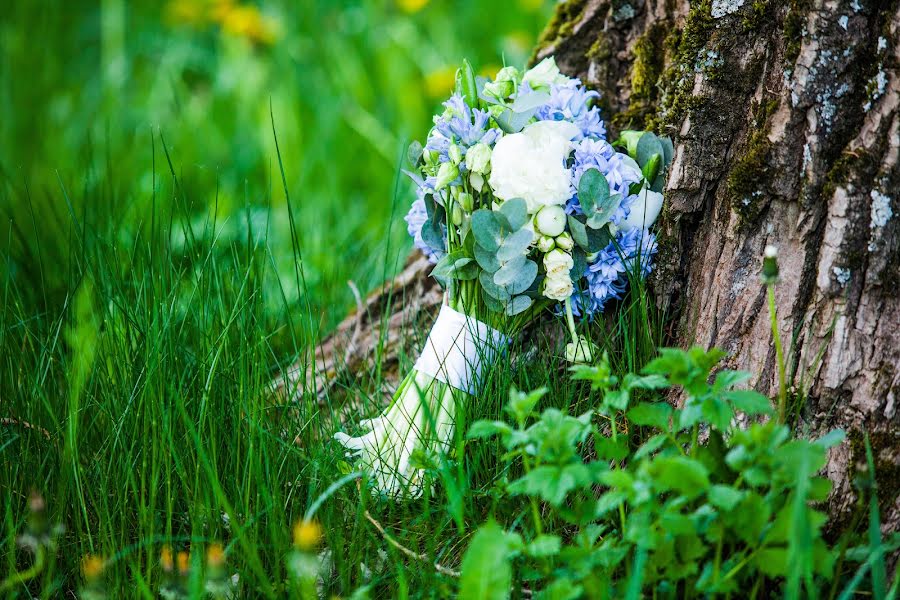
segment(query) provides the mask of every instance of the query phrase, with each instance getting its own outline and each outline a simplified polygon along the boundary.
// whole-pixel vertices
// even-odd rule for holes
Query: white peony
[[[562,276],[569,278],[569,271],[574,267],[574,262],[571,255],[559,249],[555,249],[545,255],[543,259],[543,262],[548,278],[558,278]]]
[[[548,277],[545,281],[544,296],[552,300],[563,302],[573,294],[574,287],[570,277],[566,274],[565,276],[552,278]]]
[[[486,144],[479,142],[471,147],[467,152],[465,158],[465,163],[467,167],[471,172],[476,173],[483,174],[487,172],[489,163],[491,158],[491,148]]]
[[[663,194],[648,189],[645,185],[638,194],[636,199],[632,202],[630,213],[627,219],[620,223],[620,227],[627,230],[635,227],[644,229],[650,227],[654,224],[660,213],[663,202]]]
[[[505,200],[522,197],[526,202],[529,213],[534,214],[545,205],[563,205],[573,194],[570,171],[566,167],[565,162],[572,149],[571,139],[580,133],[578,127],[566,121],[541,121],[528,126],[520,133],[505,135],[495,145],[491,158],[491,174],[488,182],[496,197]]]
[[[553,56],[546,58],[529,70],[523,75],[523,83],[527,83],[533,89],[549,89],[552,84],[560,84],[568,82],[569,78],[561,74]]]

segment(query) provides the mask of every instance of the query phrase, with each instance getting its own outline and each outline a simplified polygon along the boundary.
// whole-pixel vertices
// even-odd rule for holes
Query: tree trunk
[[[781,337],[785,341],[792,401],[799,404],[800,428],[815,436],[837,427],[847,429],[848,440],[833,450],[826,473],[835,483],[830,509],[839,527],[855,505],[852,475],[865,461],[864,432],[872,443],[886,530],[900,525],[900,433],[897,404],[900,393],[900,188],[900,83],[896,67],[900,59],[900,1],[776,0],[571,0],[560,4],[535,53],[535,60],[554,54],[562,70],[601,91],[612,129],[651,127],[675,141],[675,156],[668,180],[654,292],[677,320],[675,345],[719,346],[730,353],[730,366],[758,374],[757,389],[771,395],[777,394],[777,372],[764,287],[759,280],[763,248],[770,244],[778,247],[781,280],[775,293]],[[422,281],[424,262],[419,260],[416,273],[403,276]]]

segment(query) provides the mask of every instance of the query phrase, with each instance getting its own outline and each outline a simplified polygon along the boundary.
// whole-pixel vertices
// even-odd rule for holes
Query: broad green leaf
[[[493,279],[493,274],[487,271],[483,271],[479,276],[479,281],[484,292],[488,295],[504,305],[510,299],[510,295],[504,286],[497,285]]]
[[[587,252],[591,252],[587,232],[586,225],[573,215],[568,215],[567,219],[570,233],[575,243]]]
[[[423,242],[433,250],[440,252],[444,252],[446,249],[446,240],[442,229],[440,225],[434,223],[433,219],[428,219],[423,225],[421,231],[421,235]]]
[[[598,432],[594,437],[594,445],[598,458],[605,460],[622,460],[628,456],[630,452],[627,436],[619,436],[615,439],[601,435]]]
[[[496,435],[504,435],[512,433],[512,427],[507,423],[500,421],[479,420],[471,424],[467,433],[467,438],[472,439],[476,439],[490,437]]]
[[[767,396],[753,390],[731,390],[724,393],[724,396],[736,409],[749,415],[766,414],[771,414],[773,411],[771,402]]]
[[[503,215],[512,231],[516,231],[522,228],[528,222],[527,202],[521,198],[514,198],[504,202],[499,208],[498,212]]]
[[[515,112],[510,109],[506,109],[495,119],[499,127],[507,134],[516,133],[520,132],[529,122],[537,111],[536,108],[523,112]]]
[[[682,456],[658,456],[649,466],[649,471],[655,480],[655,484],[663,490],[675,490],[688,498],[693,498],[704,492],[710,485],[707,469],[698,461]]]
[[[636,160],[642,168],[652,159],[654,155],[664,156],[664,149],[658,138],[654,134],[646,131],[639,139],[636,150]]]
[[[573,473],[563,468],[547,465],[542,465],[533,469],[522,477],[510,483],[507,488],[511,495],[526,495],[534,497],[538,497],[556,507],[560,506],[564,500],[567,493],[576,487],[577,482]]]
[[[496,252],[494,252],[487,250],[479,244],[474,245],[474,253],[476,260],[481,268],[490,273],[496,272],[501,266],[496,257]]]
[[[586,223],[589,228],[597,229],[604,228],[610,221],[612,217],[618,209],[622,200],[621,194],[611,194],[602,202],[597,204],[597,208],[588,218]]]
[[[521,545],[521,538],[517,535],[505,531],[495,522],[491,521],[482,526],[474,535],[463,557],[460,577],[459,596],[463,598],[477,598],[487,600],[501,600],[509,597],[512,583],[512,571],[510,559],[515,550]]]
[[[589,218],[598,211],[610,196],[609,185],[604,175],[597,168],[591,168],[584,172],[581,177],[578,186],[578,200],[585,215]]]
[[[498,271],[493,274],[493,280],[497,285],[504,286],[510,285],[519,278],[519,274],[525,266],[528,261],[525,256],[520,254],[515,256],[505,263]]]
[[[706,397],[701,404],[701,411],[704,419],[709,423],[721,431],[726,431],[733,416],[733,410],[726,402],[714,397]]]
[[[547,393],[548,389],[544,387],[539,388],[530,392],[520,392],[513,385],[509,391],[509,400],[505,409],[513,415],[517,422],[522,423],[531,415],[538,401]]]
[[[672,406],[665,402],[641,402],[629,409],[627,413],[628,419],[633,423],[640,426],[652,426],[664,431],[668,431],[670,427],[669,422],[673,412]]]
[[[531,91],[530,93],[522,94],[515,100],[511,107],[512,110],[517,113],[524,113],[538,109],[549,101],[551,97],[549,93],[541,91]]]
[[[520,295],[514,297],[506,306],[506,312],[507,316],[514,316],[520,314],[529,308],[533,302],[532,298],[524,295]]]
[[[725,485],[713,485],[708,492],[708,499],[711,504],[725,511],[731,511],[743,498],[745,494],[741,491]]]
[[[499,248],[502,241],[502,234],[501,227],[491,210],[485,209],[479,209],[474,212],[471,219],[472,227],[472,231],[478,244],[488,251],[492,252],[496,252]]]
[[[667,434],[657,434],[646,441],[634,454],[634,459],[639,460],[650,455],[664,445],[669,438]]]
[[[532,231],[523,228],[507,236],[506,236],[497,252],[497,259],[502,263],[509,261],[518,256],[526,256],[528,247],[532,241],[534,235]]]
[[[529,556],[538,558],[556,555],[560,550],[562,545],[561,538],[556,535],[543,534],[537,536],[534,540],[525,546],[524,553]]]
[[[583,278],[587,265],[587,261],[585,252],[580,247],[576,247],[572,249],[573,266],[570,270],[570,277],[574,283]]]

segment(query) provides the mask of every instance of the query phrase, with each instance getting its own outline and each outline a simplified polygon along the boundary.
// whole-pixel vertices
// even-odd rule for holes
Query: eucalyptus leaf
[[[577,245],[588,251],[589,251],[589,241],[585,224],[580,221],[575,215],[568,215],[568,222],[570,234]]]
[[[479,276],[479,281],[484,292],[499,302],[504,303],[510,299],[510,295],[504,286],[496,284],[493,279],[493,274],[486,271],[482,271]]]
[[[476,260],[481,268],[488,272],[493,273],[499,269],[501,265],[496,256],[496,252],[492,252],[484,248],[479,244],[476,243],[474,247],[474,253]]]
[[[645,132],[640,138],[637,145],[636,154],[636,160],[642,168],[652,159],[653,155],[658,155],[664,158],[664,149],[658,138],[652,132]]]
[[[589,217],[593,215],[598,209],[602,205],[606,202],[610,194],[608,182],[603,174],[597,168],[591,168],[583,173],[579,182],[578,189],[578,196],[579,202],[585,215]]]
[[[444,252],[446,250],[445,237],[440,225],[436,225],[432,219],[427,219],[421,230],[421,235],[423,242],[433,250],[440,252]]]
[[[525,127],[536,112],[537,108],[524,112],[515,112],[509,109],[504,110],[495,120],[500,128],[506,133],[518,133]]]
[[[512,260],[517,256],[521,255],[524,256],[527,252],[528,247],[533,239],[533,231],[523,228],[510,235],[505,238],[497,252],[497,258],[501,263]]]
[[[586,223],[590,228],[599,229],[609,223],[612,217],[618,209],[622,200],[620,194],[614,194],[607,197],[603,203],[598,205],[594,213],[590,215]]]
[[[523,113],[536,110],[550,101],[551,96],[548,92],[538,91],[532,91],[528,93],[518,96],[510,108],[514,113]]]
[[[507,262],[493,275],[493,281],[498,285],[504,286],[509,285],[516,280],[518,271],[522,269],[528,261],[525,256],[520,254]]]
[[[526,260],[523,266],[518,269],[515,273],[515,277],[512,282],[505,284],[507,291],[512,295],[520,294],[526,291],[535,279],[537,275],[538,267],[534,261]]]
[[[478,209],[472,215],[472,230],[475,236],[476,242],[486,250],[496,252],[499,248],[502,241],[502,231],[500,225],[492,211],[487,209]]]
[[[421,159],[422,158],[423,148],[422,144],[416,140],[411,142],[407,149],[407,160],[411,166],[416,167]]]
[[[586,253],[581,248],[577,247],[572,250],[573,266],[570,270],[570,277],[572,281],[578,281],[583,277],[587,266],[587,262]]]
[[[400,170],[411,179],[419,188],[423,188],[425,186],[425,182],[419,173],[405,169]]]
[[[505,304],[499,300],[491,296],[483,286],[481,289],[482,298],[485,305],[490,311],[500,313],[505,311]],[[482,272],[482,276],[484,276],[484,272]]]
[[[610,242],[612,240],[612,236],[609,232],[609,227],[603,227],[598,229],[588,228],[587,230],[588,246],[586,249],[587,254],[597,252],[605,248]]]
[[[523,312],[529,308],[533,301],[528,296],[520,295],[513,298],[506,306],[506,314],[509,316],[514,316]]]
[[[521,229],[528,221],[527,203],[523,198],[514,198],[504,202],[499,208],[499,212],[504,216],[511,230],[514,231]]]

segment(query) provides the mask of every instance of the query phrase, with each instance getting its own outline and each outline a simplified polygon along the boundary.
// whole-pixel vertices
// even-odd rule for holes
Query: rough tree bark
[[[900,432],[897,405],[900,395],[900,150],[900,2],[868,0],[702,0],[570,0],[560,4],[535,53],[535,60],[554,54],[563,71],[600,90],[613,129],[650,127],[673,138],[677,152],[667,182],[659,264],[654,281],[655,293],[677,321],[672,344],[718,346],[729,352],[731,366],[760,374],[756,387],[769,395],[777,391],[776,366],[760,269],[764,246],[777,245],[782,276],[776,295],[782,338],[789,346],[789,373],[792,401],[801,402],[799,427],[816,436],[838,426],[848,430],[848,440],[833,451],[826,473],[836,482],[829,507],[839,526],[856,502],[850,480],[864,458],[863,433],[868,432],[874,451],[885,530],[900,525]],[[422,260],[410,262],[400,281],[420,281],[421,308],[433,307],[439,298],[423,279]],[[373,352],[356,344],[355,364],[365,364]],[[366,311],[387,306],[384,294],[371,297]],[[409,309],[402,305],[389,319],[409,321]],[[376,340],[378,328],[367,328],[364,335]]]

